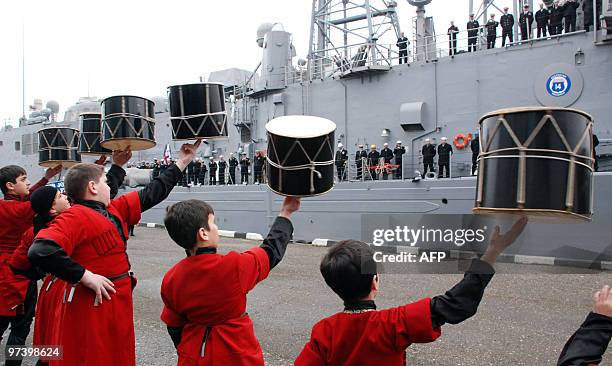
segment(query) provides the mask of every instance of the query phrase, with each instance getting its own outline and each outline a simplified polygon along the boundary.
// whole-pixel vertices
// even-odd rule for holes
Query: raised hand
[[[492,265],[496,260],[498,256],[514,242],[523,231],[528,221],[527,217],[523,216],[516,222],[508,232],[502,235],[500,233],[500,227],[496,225],[488,247],[481,258],[484,261]]]
[[[179,158],[176,163],[177,167],[183,172],[187,166],[191,161],[195,159],[197,150],[201,144],[202,139],[198,139],[194,144],[184,144],[181,146]]]
[[[95,164],[104,166],[107,160],[107,156],[105,155],[101,155],[99,159],[98,159],[94,162]]]
[[[610,317],[612,317],[612,292],[609,286],[605,285],[601,290],[596,292],[593,296],[593,312],[599,314]]]
[[[63,167],[61,164],[54,167],[50,168],[47,169],[44,176],[47,180],[49,180],[59,173],[62,169]]]
[[[125,165],[131,158],[132,156],[132,152],[130,147],[129,147],[125,150],[114,150],[112,155],[114,164],[115,164],[121,167]]]
[[[292,214],[300,209],[301,199],[297,197],[285,197],[285,198],[281,207],[281,208],[279,215],[286,218],[290,218],[291,214]]]
[[[109,292],[116,293],[113,282],[104,276],[98,275],[86,270],[83,276],[80,281],[82,285],[90,289],[94,292],[96,296],[94,305],[101,304],[104,296],[107,300],[111,300]]]

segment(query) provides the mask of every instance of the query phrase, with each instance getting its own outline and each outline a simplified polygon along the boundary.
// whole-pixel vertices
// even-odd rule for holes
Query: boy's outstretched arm
[[[521,217],[506,234],[500,236],[500,228],[496,227],[489,244],[485,252],[480,259],[474,259],[470,267],[460,282],[443,295],[432,298],[430,305],[432,321],[432,326],[436,328],[446,323],[457,324],[469,318],[475,314],[482,298],[486,287],[492,278],[495,272],[492,266],[496,261],[498,256],[508,247],[510,246],[523,231],[527,221],[527,217]]]
[[[593,310],[587,317],[580,327],[570,338],[565,345],[558,360],[558,366],[574,366],[599,365],[602,360],[602,356],[606,351],[609,343],[612,337],[612,292],[609,286],[604,286],[601,290],[594,294],[593,299],[594,303]]]
[[[194,144],[182,144],[180,152],[180,156],[176,163],[170,166],[162,173],[142,189],[138,192],[141,205],[141,212],[144,212],[166,199],[176,185],[182,178],[183,172],[191,161],[196,157],[197,150],[201,143],[201,140],[197,140]]]
[[[279,215],[273,224],[267,236],[260,247],[264,249],[268,255],[270,264],[270,269],[274,268],[282,259],[286,250],[287,245],[291,239],[293,232],[293,226],[290,220],[292,214],[300,208],[300,198],[292,197],[286,197],[283,202]]]

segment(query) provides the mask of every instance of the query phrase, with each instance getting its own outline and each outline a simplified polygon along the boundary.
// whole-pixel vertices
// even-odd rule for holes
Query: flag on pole
[[[166,145],[163,156],[163,160],[166,165],[168,165],[170,164],[171,156],[170,144],[166,144]]]

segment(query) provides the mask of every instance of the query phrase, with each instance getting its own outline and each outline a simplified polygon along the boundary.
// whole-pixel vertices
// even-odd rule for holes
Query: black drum
[[[78,149],[79,131],[73,128],[65,127],[53,127],[38,130],[39,146],[39,165],[47,168],[56,166],[61,164],[65,167],[70,167],[73,165],[81,162],[81,158]]]
[[[104,99],[101,103],[102,125],[102,135],[101,146],[107,149],[114,150],[124,150],[129,146],[132,151],[145,150],[155,146],[154,129],[155,125],[154,102],[145,98],[134,96],[114,96]]]
[[[80,117],[80,134],[78,150],[81,155],[108,155],[112,154],[112,151],[104,148],[100,145],[102,124],[101,119],[101,113],[83,113]]]
[[[168,87],[168,96],[170,112],[170,118],[172,126],[172,136],[173,140],[191,140],[200,138],[209,139],[227,138],[228,134],[227,127],[227,116],[225,106],[224,92],[223,85],[218,83],[202,83],[198,84],[178,85]]]
[[[559,218],[590,220],[592,216],[593,198],[593,180],[594,162],[592,136],[593,118],[583,111],[561,108],[535,107],[500,110],[489,113],[480,119],[480,154],[478,158],[478,174],[475,213],[512,213]]]
[[[323,118],[310,116],[285,116],[274,119],[266,124],[268,143],[267,170],[268,184],[271,190],[281,195],[288,196],[304,197],[320,195],[331,190],[334,184],[334,137],[336,126],[332,121]]]

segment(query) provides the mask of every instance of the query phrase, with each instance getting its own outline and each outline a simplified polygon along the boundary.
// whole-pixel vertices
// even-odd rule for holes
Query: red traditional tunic
[[[63,346],[63,360],[52,360],[49,365],[97,365],[130,366],[135,365],[135,345],[133,321],[132,284],[131,276],[114,281],[116,294],[111,294],[112,300],[104,300],[102,304],[94,307],[95,293],[81,285],[67,285],[65,291],[61,295],[66,298],[66,302],[61,304],[60,319],[58,326],[57,343]],[[126,246],[120,234],[111,221],[93,209],[77,204],[54,219],[49,228],[41,230],[35,238],[51,240],[58,244],[72,259],[91,272],[110,278],[121,275],[129,271],[130,267],[126,251]],[[136,225],[140,219],[141,210],[138,192],[133,192],[112,200],[107,211],[120,219],[125,234],[128,230],[127,225]]]
[[[0,316],[15,316],[19,305],[24,303],[29,282],[27,278],[13,274],[8,264],[12,254],[18,246],[23,235],[32,225],[34,214],[27,196],[23,198],[7,195],[4,200],[0,200],[0,312]],[[30,192],[32,192],[40,187],[45,185],[48,181],[44,178],[31,187]]]
[[[243,253],[230,252],[226,255],[214,254],[201,254],[185,258],[169,270],[162,281],[161,294],[165,306],[160,318],[170,327],[183,327],[181,342],[178,346],[178,365],[264,365],[263,354],[254,332],[252,322],[246,311],[247,293],[268,276],[270,269],[269,257],[264,249],[257,247]]]
[[[34,320],[33,346],[46,346],[58,344],[57,334],[62,298],[63,293],[66,283],[48,274],[44,279],[38,295]],[[26,271],[32,266],[27,257],[27,253],[34,240],[33,228],[32,227],[24,233],[20,245],[14,252],[9,262],[11,267],[22,271]]]
[[[413,343],[425,343],[434,341],[441,335],[440,327],[433,329],[430,308],[430,299],[426,298],[404,306],[379,311],[375,310],[353,313],[338,313],[319,322],[313,327],[311,337],[295,362],[295,366],[334,365],[342,366],[359,365],[401,366],[405,365],[405,349]]]

